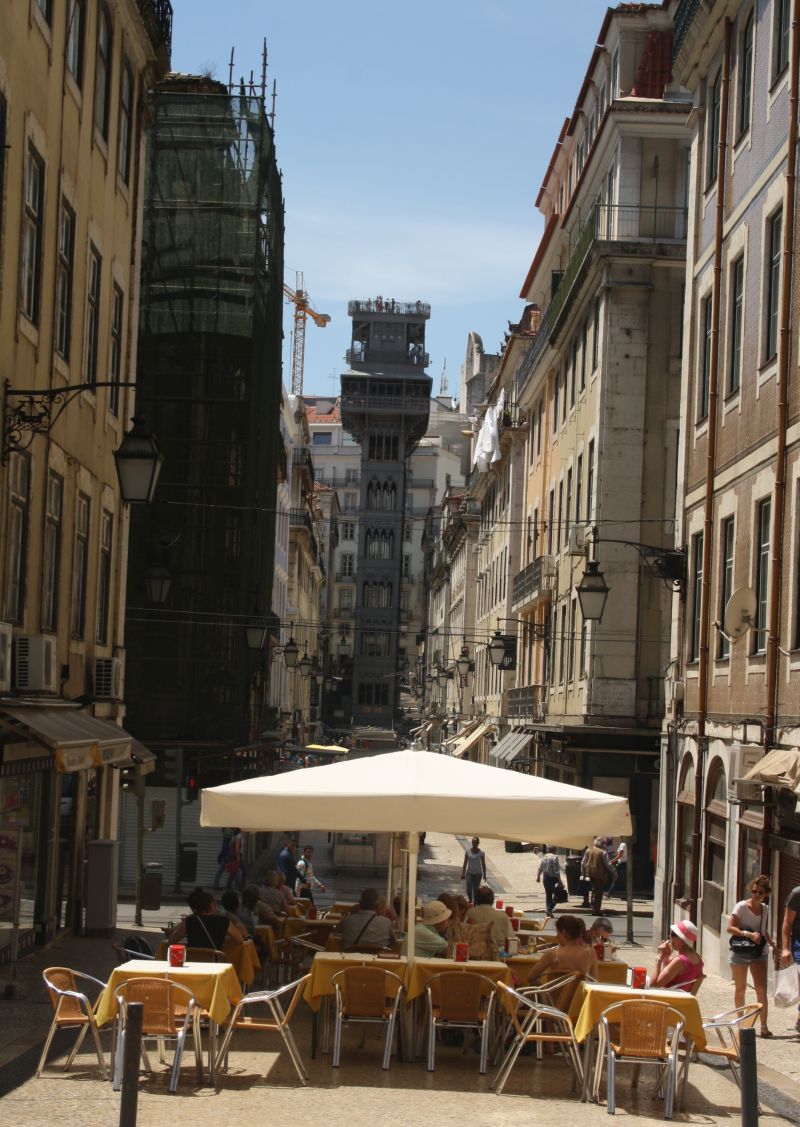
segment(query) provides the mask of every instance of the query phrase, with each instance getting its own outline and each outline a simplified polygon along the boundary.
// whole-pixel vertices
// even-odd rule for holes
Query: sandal
[[[760,1032],[761,1038],[773,1038],[773,1033],[767,1028],[762,1028]]]

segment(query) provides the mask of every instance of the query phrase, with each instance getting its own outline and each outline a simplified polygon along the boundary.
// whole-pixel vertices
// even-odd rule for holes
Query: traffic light
[[[120,773],[121,783],[121,790],[129,793],[134,796],[138,797],[144,795],[144,779],[141,773],[135,765],[122,769]]]
[[[168,785],[178,785],[183,774],[183,748],[166,748],[164,751],[162,765],[162,772],[164,783]]]
[[[193,775],[188,775],[184,781],[184,801],[188,804],[197,800],[199,793],[199,783],[197,777]]]

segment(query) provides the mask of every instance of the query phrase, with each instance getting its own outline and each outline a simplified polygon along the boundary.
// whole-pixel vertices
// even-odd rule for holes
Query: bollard
[[[741,1029],[739,1036],[741,1095],[741,1121],[742,1127],[758,1127],[759,1116],[757,1071],[756,1066],[756,1033],[753,1027]]]
[[[143,1015],[143,1004],[131,1002],[127,1005],[123,1051],[121,1097],[119,1127],[136,1127],[139,1078],[139,1066],[141,1050]]]

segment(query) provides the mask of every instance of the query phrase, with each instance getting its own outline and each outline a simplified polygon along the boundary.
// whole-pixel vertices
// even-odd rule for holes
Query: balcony
[[[648,246],[669,244],[680,246],[686,242],[688,214],[685,208],[663,207],[647,207],[636,205],[607,205],[596,202],[579,232],[566,267],[550,304],[542,317],[534,340],[521,362],[517,377],[519,396],[531,375],[539,358],[557,330],[561,316],[566,310],[587,259],[596,244],[624,243]],[[624,246],[619,253],[626,253]]]
[[[305,446],[303,447],[296,447],[292,449],[292,466],[298,466],[310,475],[311,482],[314,480],[314,467],[311,449]]]
[[[418,413],[427,417],[430,409],[429,398],[421,395],[395,396],[386,396],[355,394],[342,396],[341,407],[342,411],[361,411],[379,412],[384,411],[394,414],[407,414]]]
[[[340,606],[334,610],[333,615],[334,618],[339,619],[351,620],[354,618],[355,612],[353,607],[346,607]]]
[[[677,58],[691,27],[694,18],[700,6],[700,0],[680,0],[674,16],[672,54],[673,60]]]
[[[156,50],[163,49],[166,53],[168,63],[171,53],[171,43],[173,12],[171,0],[138,0],[138,6],[146,29],[153,45]]]
[[[355,363],[372,365],[385,364],[412,365],[416,367],[425,368],[429,363],[429,354],[423,351],[419,346],[413,345],[406,351],[402,349],[387,350],[381,349],[371,349],[361,346],[352,347],[346,351],[345,358],[346,362],[351,365]]]
[[[356,581],[356,577],[354,573],[346,573],[339,571],[334,574],[334,582],[340,583],[355,584]]]
[[[289,523],[290,529],[302,529],[308,532],[312,539],[314,530],[313,521],[307,509],[301,508],[291,508],[289,512]]]
[[[407,317],[420,317],[427,320],[430,316],[431,308],[429,304],[418,301],[398,301],[391,299],[374,298],[376,299],[356,299],[348,302],[348,316],[365,313],[397,315]]]
[[[547,693],[547,686],[535,684],[509,690],[508,699],[508,712],[510,720],[543,720]]]
[[[556,565],[554,556],[540,556],[513,577],[512,584],[512,612],[516,612],[545,598],[550,599],[552,594],[550,583],[556,572]]]

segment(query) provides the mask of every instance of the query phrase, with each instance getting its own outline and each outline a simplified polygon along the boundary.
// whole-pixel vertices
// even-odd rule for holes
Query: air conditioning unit
[[[0,692],[10,692],[12,679],[11,673],[12,667],[12,626],[7,623],[0,623]]]
[[[759,745],[749,745],[741,744],[731,756],[728,784],[728,795],[729,801],[759,801],[762,797],[762,787],[757,783],[742,781],[744,776],[763,758],[764,748]]]
[[[108,658],[95,658],[94,683],[94,695],[97,700],[122,700],[122,660],[116,657]]]
[[[48,692],[58,692],[58,674],[56,640],[53,636],[37,635],[28,636],[22,635],[17,637],[14,649],[14,681],[17,691]]]
[[[584,525],[573,525],[569,530],[567,548],[568,554],[581,556],[585,554],[587,546],[587,538],[588,528]]]

